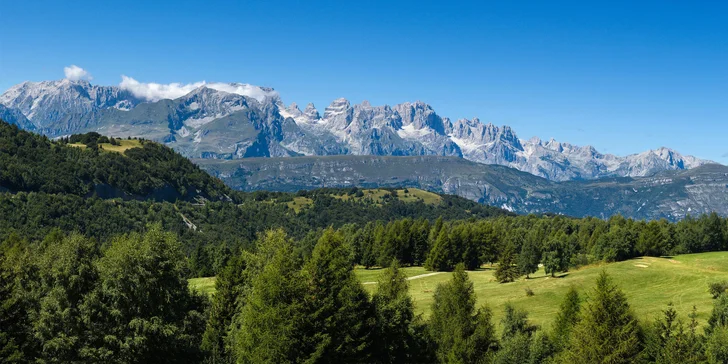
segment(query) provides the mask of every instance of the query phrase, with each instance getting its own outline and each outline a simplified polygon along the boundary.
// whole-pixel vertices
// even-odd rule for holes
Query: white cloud
[[[273,91],[269,91],[257,86],[245,84],[208,83],[204,81],[187,84],[176,83],[164,84],[140,82],[130,77],[122,75],[122,80],[119,86],[123,89],[127,90],[139,98],[143,98],[149,101],[157,101],[163,99],[175,99],[183,96],[202,86],[220,91],[237,94],[253,98],[261,102],[267,97],[272,97],[277,96],[277,92]]]
[[[85,80],[92,80],[91,74],[82,68],[75,65],[70,65],[72,66],[64,67],[65,78],[72,81]]]

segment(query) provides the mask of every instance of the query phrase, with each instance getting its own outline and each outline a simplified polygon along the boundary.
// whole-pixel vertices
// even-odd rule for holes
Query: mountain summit
[[[84,80],[70,80],[27,82],[14,86],[0,96],[0,117],[23,128],[40,132],[50,137],[93,131],[116,137],[135,136],[163,142],[190,158],[230,159],[252,157],[268,157],[342,155],[409,156],[433,155],[461,157],[478,163],[503,165],[556,181],[592,179],[611,176],[648,176],[662,171],[690,169],[710,162],[682,154],[667,148],[661,148],[623,157],[600,153],[590,146],[578,146],[554,140],[520,139],[510,127],[483,123],[478,118],[453,120],[441,116],[429,105],[420,101],[394,105],[374,106],[367,101],[353,105],[345,98],[335,99],[321,113],[310,103],[302,111],[295,103],[286,107],[276,91],[270,88],[234,83],[199,83],[173,92],[150,88],[128,78],[120,86],[95,86]]]

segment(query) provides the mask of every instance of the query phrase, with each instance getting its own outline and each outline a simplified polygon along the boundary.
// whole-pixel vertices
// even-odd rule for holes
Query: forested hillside
[[[221,181],[210,176],[176,152],[159,144],[140,140],[138,147],[119,152],[108,151],[98,146],[104,142],[112,145],[110,139],[94,133],[79,135],[57,142],[52,141],[45,137],[21,130],[16,126],[0,121],[0,189],[16,192],[20,191],[71,194],[80,196],[121,197],[128,199],[147,199],[173,201],[178,200],[191,200],[197,196],[215,200],[229,199],[230,191]],[[76,142],[71,144],[64,141]]]
[[[343,363],[462,363],[725,362],[728,343],[728,282],[711,282],[715,307],[707,322],[698,322],[694,312],[686,325],[675,319],[689,315],[666,306],[664,315],[650,323],[635,317],[624,294],[605,272],[583,301],[584,292],[568,292],[553,327],[539,327],[529,322],[527,313],[507,304],[501,322],[495,322],[491,308],[476,306],[476,292],[466,270],[494,269],[495,280],[504,284],[529,277],[542,265],[547,274],[568,280],[567,272],[583,266],[649,256],[728,250],[728,221],[713,213],[677,222],[632,220],[617,215],[608,219],[576,218],[549,214],[521,216],[455,196],[435,194],[417,189],[323,189],[286,193],[261,191],[248,193],[232,191],[163,145],[145,141],[121,141],[94,134],[75,135],[55,142],[0,123],[1,186],[0,201],[0,358],[8,362]],[[436,286],[428,320],[415,314],[407,278],[400,266],[421,266],[433,272],[453,271],[451,280]],[[371,295],[352,271],[357,264],[363,268],[388,267]],[[217,275],[214,294],[208,298],[188,288],[187,278]]]

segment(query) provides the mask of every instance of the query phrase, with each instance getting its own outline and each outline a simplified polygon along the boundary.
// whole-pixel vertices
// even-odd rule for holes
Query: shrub
[[[710,284],[709,285],[709,290],[713,298],[713,299],[717,299],[721,294],[725,293],[728,288],[728,281],[722,281],[718,282],[714,282]]]

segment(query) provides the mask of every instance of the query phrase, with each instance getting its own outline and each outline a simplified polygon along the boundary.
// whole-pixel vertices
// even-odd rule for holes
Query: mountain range
[[[328,156],[323,157],[269,158],[250,158],[235,160],[195,160],[196,164],[235,189],[244,191],[267,190],[290,192],[326,187],[415,187],[439,193],[453,194],[521,214],[538,213],[555,213],[578,217],[593,216],[604,218],[617,214],[638,219],[665,219],[676,221],[690,215],[694,216],[714,212],[728,217],[728,166],[709,164],[687,170],[663,171],[647,177],[607,177],[591,180],[553,181],[503,166],[482,164],[455,157],[429,156],[403,157],[379,156]]]
[[[418,101],[394,105],[374,106],[367,102],[353,105],[344,98],[335,100],[321,112],[311,103],[302,110],[294,103],[286,107],[275,89],[244,84],[201,84],[182,96],[171,98],[154,97],[124,83],[119,86],[98,86],[82,80],[74,81],[64,79],[59,81],[26,82],[12,87],[0,96],[0,118],[28,130],[36,131],[52,138],[92,131],[115,137],[140,137],[164,143],[189,158],[227,160],[254,157],[331,156],[338,155],[361,156],[431,156],[454,157],[481,164],[495,164],[513,168],[553,181],[588,180],[609,177],[634,177],[653,176],[664,171],[689,170],[712,162],[681,154],[668,148],[661,148],[623,157],[600,153],[591,146],[578,146],[553,140],[520,139],[510,127],[483,123],[478,118],[453,120],[438,114],[430,105]]]

